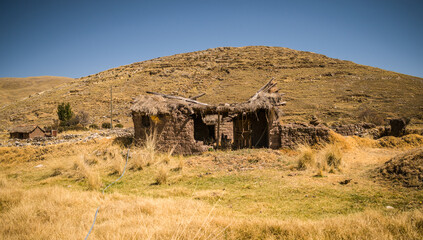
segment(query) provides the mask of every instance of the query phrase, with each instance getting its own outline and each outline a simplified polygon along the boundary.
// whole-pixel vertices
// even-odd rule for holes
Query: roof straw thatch
[[[20,126],[15,126],[10,128],[9,131],[9,132],[18,133],[30,133],[34,131],[37,127],[41,129],[44,133],[44,130],[36,125],[22,125]]]
[[[192,99],[188,99],[176,96],[167,95],[158,93],[146,92],[155,95],[142,95],[137,98],[131,108],[132,111],[148,115],[169,114],[177,110],[190,114],[199,113],[206,114],[229,113],[243,113],[254,112],[260,109],[274,110],[277,113],[281,112],[278,107],[286,104],[282,100],[282,94],[270,90],[275,87],[276,83],[274,83],[272,79],[253,96],[246,102],[241,103],[227,104],[211,105],[199,102]]]

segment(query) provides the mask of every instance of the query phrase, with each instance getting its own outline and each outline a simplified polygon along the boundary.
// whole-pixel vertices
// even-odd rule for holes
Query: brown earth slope
[[[39,93],[52,88],[58,85],[69,82],[75,79],[74,78],[51,76],[40,76],[38,77],[14,78],[5,77],[0,79],[0,99],[2,99],[0,106],[1,107],[30,96],[31,95]]]
[[[382,176],[385,178],[401,184],[407,187],[414,187],[423,188],[423,148],[421,147],[416,149],[411,150],[403,154],[396,156],[384,164],[384,166],[378,169]]]
[[[286,96],[287,106],[283,108],[286,114],[283,121],[304,121],[315,115],[327,122],[350,122],[359,121],[360,114],[366,109],[373,113],[380,113],[383,118],[399,116],[422,118],[423,106],[423,79],[327,57],[323,55],[277,47],[254,46],[250,47],[224,47],[158,58],[119,67],[78,79],[70,83],[31,97],[19,102],[0,108],[0,129],[14,124],[27,123],[49,124],[56,117],[55,112],[58,102],[70,102],[75,112],[84,110],[89,112],[94,122],[98,124],[108,119],[109,111],[110,86],[113,86],[115,117],[127,126],[131,126],[129,109],[132,98],[148,90],[188,97],[204,92],[206,96],[200,97],[200,101],[211,103],[238,102],[246,100],[260,87],[273,76]]]

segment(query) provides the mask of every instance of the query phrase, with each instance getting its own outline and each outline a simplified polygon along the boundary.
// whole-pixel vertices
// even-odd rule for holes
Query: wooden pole
[[[218,112],[217,127],[217,138],[216,145],[216,149],[218,149],[220,144],[220,112]]]
[[[110,88],[110,99],[111,97],[110,102],[110,118],[111,124],[110,128],[113,129],[113,102],[112,98],[113,100],[112,95],[112,85]]]

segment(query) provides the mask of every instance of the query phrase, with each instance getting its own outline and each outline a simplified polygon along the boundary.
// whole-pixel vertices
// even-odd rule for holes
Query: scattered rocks
[[[331,129],[337,133],[342,135],[345,136],[358,136],[363,137],[367,135],[373,135],[373,133],[372,129],[376,128],[376,125],[369,123],[361,123],[359,124],[345,124],[343,125],[339,124],[335,124],[331,126]]]
[[[87,136],[83,134],[66,134],[55,138],[53,137],[43,137],[31,139],[18,140],[14,139],[10,139],[7,143],[3,144],[3,146],[11,147],[13,146],[17,147],[32,146],[45,146],[65,143],[87,142],[94,139],[100,139],[105,138],[109,139],[112,137],[129,137],[133,135],[133,128],[123,129],[103,130],[105,131],[91,133]]]
[[[352,179],[346,179],[346,180],[339,182],[339,184],[344,185],[346,185],[350,183]]]

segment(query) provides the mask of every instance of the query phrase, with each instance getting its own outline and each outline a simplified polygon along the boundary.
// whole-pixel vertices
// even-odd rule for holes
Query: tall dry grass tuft
[[[329,144],[323,149],[324,153],[324,159],[327,165],[333,169],[335,169],[339,170],[342,163],[342,153],[340,147],[336,144]]]
[[[143,145],[143,149],[145,157],[146,165],[148,166],[152,165],[156,163],[156,159],[157,151],[156,153],[157,147],[157,133],[155,129],[153,129],[148,135],[146,132],[146,136],[145,141]]]
[[[122,154],[122,152],[120,148],[114,147],[116,148],[110,149],[111,156],[110,156],[108,161],[109,161],[111,171],[110,174],[112,175],[114,174],[121,175],[124,169],[124,160]]]
[[[316,162],[314,150],[308,145],[300,145],[298,149],[298,150],[300,153],[298,160],[297,167],[297,169],[302,170],[306,170],[306,169],[314,166]]]
[[[138,149],[132,151],[130,162],[128,164],[128,169],[135,170],[143,170],[146,165],[145,156],[144,152],[142,150]]]
[[[184,158],[180,156],[178,158],[178,164],[177,169],[178,171],[182,171],[184,166]]]
[[[161,167],[160,167],[156,175],[155,180],[157,185],[159,185],[166,184],[166,183],[168,179],[169,173],[168,169],[163,166]]]
[[[162,162],[166,164],[169,164],[171,160],[172,155],[176,147],[176,145],[174,146],[170,149],[169,149],[167,153],[160,155],[161,161],[159,162]]]
[[[95,190],[99,189],[101,184],[100,181],[100,177],[98,172],[92,169],[89,165],[85,163],[84,159],[84,155],[83,155],[79,158],[75,158],[73,165],[73,170],[75,170],[80,179],[85,179],[87,182],[89,189]]]

